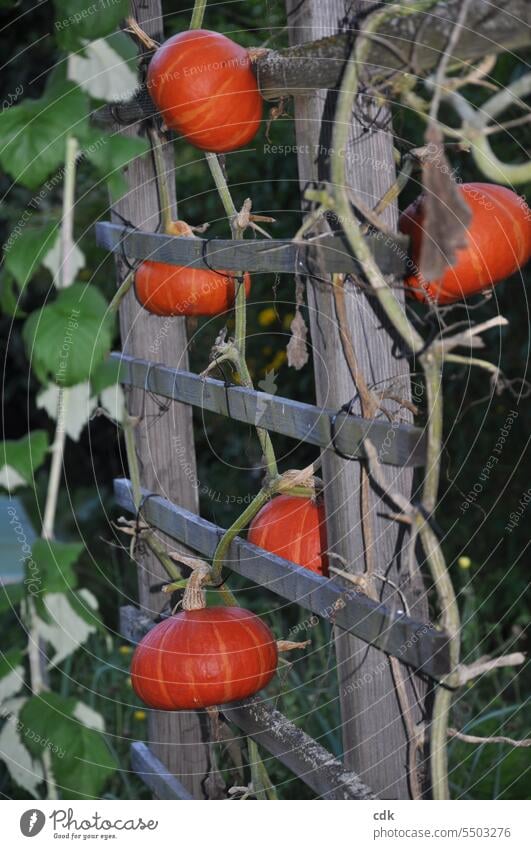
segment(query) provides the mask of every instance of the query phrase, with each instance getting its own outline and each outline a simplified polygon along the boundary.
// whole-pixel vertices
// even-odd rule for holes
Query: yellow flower
[[[140,721],[142,721],[146,719],[146,712],[143,710],[135,710],[133,714],[134,719]]]
[[[119,648],[119,653],[123,655],[129,655],[132,653],[133,649],[130,645],[121,645]]]
[[[266,327],[274,323],[277,319],[277,314],[274,308],[270,307],[264,309],[259,313],[258,318],[258,322],[262,327]]]
[[[461,556],[458,560],[458,566],[463,569],[468,569],[471,567],[472,563],[470,557],[466,556]]]
[[[289,330],[295,314],[290,312],[285,315],[283,321],[283,328],[287,330]]]
[[[282,350],[277,352],[271,361],[266,368],[266,372],[272,371],[277,372],[280,367],[286,362],[287,358],[286,351]]]

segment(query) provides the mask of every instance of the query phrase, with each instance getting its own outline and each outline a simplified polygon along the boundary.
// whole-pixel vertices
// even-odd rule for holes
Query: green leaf
[[[44,430],[34,431],[18,440],[6,440],[2,443],[3,449],[0,454],[0,470],[6,466],[11,468],[27,483],[31,483],[35,472],[45,460],[48,448],[48,435]]]
[[[58,43],[64,50],[75,51],[83,47],[86,40],[94,40],[107,35],[117,28],[121,20],[129,14],[129,0],[54,0],[56,15],[54,27]]]
[[[92,396],[98,396],[105,389],[119,382],[122,365],[120,361],[107,359],[98,366],[91,374],[91,388]]]
[[[9,585],[2,584],[0,587],[0,613],[4,613],[10,611],[18,605],[19,605],[23,597],[23,588],[21,584]]]
[[[144,154],[148,151],[149,147],[148,143],[145,139],[131,138],[119,135],[99,134],[88,132],[84,138],[88,142],[84,147],[84,153],[96,168],[101,176],[106,181],[112,196],[116,199],[122,195],[127,187],[123,175],[123,169],[131,163],[135,158]]]
[[[91,592],[83,588],[77,592],[69,594],[68,598],[72,610],[86,623],[93,628],[104,630],[104,625],[96,607],[97,601]]]
[[[100,364],[111,345],[113,316],[108,313],[108,305],[99,290],[79,283],[61,291],[55,301],[31,314],[25,322],[23,333],[26,349],[34,371],[43,383],[50,379],[60,385],[68,387],[89,379],[92,371]]]
[[[99,625],[97,617],[81,616],[71,602],[78,594],[80,599],[90,610],[97,609],[97,601],[90,591],[82,588],[77,594],[72,592],[52,592],[34,596],[37,613],[34,631],[39,638],[54,649],[47,654],[48,664],[51,668],[57,665],[74,652],[96,631]]]
[[[73,567],[78,559],[84,547],[82,543],[68,543],[51,540],[37,539],[32,546],[32,560],[31,569],[27,566],[27,581],[33,580],[39,587],[39,593],[63,592],[74,587],[77,581]]]
[[[65,698],[51,692],[45,692],[28,700],[20,714],[21,720],[29,731],[24,737],[24,741],[30,753],[37,757],[42,756],[43,746],[50,750],[54,776],[65,798],[79,799],[88,797],[99,798],[106,782],[116,770],[117,765],[109,750],[101,733],[82,724],[78,717],[73,716],[79,702],[73,698]]]
[[[24,671],[22,650],[14,648],[4,653],[0,651],[0,705],[5,704],[7,700],[12,698],[24,688]]]
[[[4,314],[16,318],[22,318],[26,317],[26,313],[19,307],[20,300],[19,293],[15,280],[9,272],[4,271],[0,280],[0,311]]]
[[[23,659],[21,650],[13,648],[5,652],[0,650],[0,679],[12,673],[13,669],[21,665]]]
[[[17,282],[20,288],[24,287],[35,273],[41,263],[52,248],[57,238],[57,223],[49,223],[49,224],[37,227],[27,227],[12,243],[5,253],[5,266],[11,273]]]
[[[50,79],[43,97],[37,100],[26,100],[0,113],[0,137],[2,141],[0,148],[0,162],[13,179],[30,189],[36,189],[64,161],[66,136],[71,135],[82,136],[88,125],[88,100],[85,94],[76,86],[54,74]]]

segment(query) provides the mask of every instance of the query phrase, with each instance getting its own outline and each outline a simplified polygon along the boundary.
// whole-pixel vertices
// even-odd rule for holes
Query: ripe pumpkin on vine
[[[427,281],[417,272],[406,278],[405,283],[411,295],[422,301],[431,301],[441,304],[450,304],[489,289],[524,266],[531,255],[531,212],[523,199],[506,187],[488,183],[465,183],[458,187],[472,213],[471,221],[467,229],[467,247],[457,250],[455,265],[448,268],[440,279]],[[423,239],[426,235],[423,229],[424,211],[424,196],[420,195],[400,216],[399,229],[411,238],[410,251],[411,257],[417,268]]]
[[[151,313],[161,316],[203,316],[216,315],[224,312],[233,306],[238,284],[238,280],[233,272],[193,268],[146,260],[141,263],[135,274],[135,292],[140,303]],[[168,230],[169,234],[192,238],[196,238],[190,226],[185,221],[173,221]],[[244,273],[244,284],[247,296],[250,292],[250,274]]]
[[[206,607],[201,609],[183,610],[158,624],[147,633],[135,649],[131,667],[131,678],[134,691],[145,704],[154,709],[167,710],[182,710],[199,709],[247,698],[264,688],[274,676],[277,667],[278,651],[274,637],[268,626],[252,612],[238,607]]]
[[[177,131],[197,148],[216,153],[231,151],[243,146],[253,139],[261,124],[263,103],[247,50],[222,34],[200,29],[180,33],[170,38],[159,47],[151,60],[147,75],[148,90],[167,126]]]
[[[319,499],[283,494],[275,497],[260,510],[250,524],[248,538],[250,542],[270,552],[319,574],[324,575],[328,573],[325,515],[324,508]]]

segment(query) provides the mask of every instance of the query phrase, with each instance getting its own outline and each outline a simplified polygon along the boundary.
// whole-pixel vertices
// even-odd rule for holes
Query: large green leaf
[[[88,125],[88,99],[79,87],[54,75],[50,81],[43,96],[37,100],[28,99],[0,113],[0,162],[8,173],[18,182],[31,189],[36,189],[64,160],[66,137],[70,134],[76,136],[83,135]]]
[[[37,539],[32,546],[32,560],[31,569],[27,565],[27,581],[34,580],[39,583],[39,593],[63,592],[67,589],[73,588],[76,584],[76,577],[73,568],[84,547],[82,543],[68,543],[51,540]]]
[[[122,370],[122,366],[121,361],[115,360],[107,359],[98,366],[91,374],[91,387],[92,395],[97,396],[104,390],[109,387],[114,385],[119,382]]]
[[[120,21],[129,14],[129,0],[107,0],[107,2],[94,2],[94,0],[53,0],[56,12],[55,31],[57,40],[61,47],[70,51],[76,51],[83,47],[86,40],[93,40],[109,34],[118,27]]]
[[[81,723],[78,717],[74,716],[78,703],[75,698],[65,698],[51,692],[32,697],[23,707],[20,716],[21,720],[30,732],[24,735],[24,741],[31,754],[40,758],[45,746],[51,753],[53,772],[64,797],[75,799],[99,797],[107,780],[115,770],[117,765],[108,748],[101,733]]]
[[[10,611],[19,605],[23,597],[23,588],[21,584],[8,585],[0,584],[0,613],[5,613]]]
[[[24,325],[23,336],[32,366],[39,378],[44,382],[50,379],[56,383],[67,387],[88,380],[92,370],[99,365],[110,348],[112,340],[112,319],[107,310],[108,304],[96,288],[77,283],[61,291],[55,301],[30,315]]]
[[[27,314],[19,307],[20,297],[18,287],[13,277],[8,271],[4,269],[0,277],[0,312],[15,318],[24,318]]]
[[[126,189],[126,185],[123,175],[123,169],[129,165],[133,159],[146,153],[149,147],[146,139],[130,138],[121,135],[99,134],[89,131],[84,137],[84,146],[83,151],[102,177],[106,181],[112,196],[118,199]]]
[[[20,477],[25,484],[31,483],[35,472],[45,460],[48,448],[48,436],[45,431],[39,430],[32,432],[18,440],[6,440],[1,444],[0,455],[0,470],[8,469],[8,480],[4,482],[2,477],[2,484],[9,483],[9,470],[15,470],[14,478]],[[16,484],[21,485],[18,479]]]
[[[26,227],[17,238],[13,239],[12,244],[7,240],[9,246],[5,252],[5,266],[11,273],[21,288],[29,281],[43,260],[53,247],[56,240],[57,230],[57,224],[50,223],[36,227]]]
[[[18,693],[24,686],[24,671],[22,651],[14,648],[4,653],[0,649],[0,705]]]

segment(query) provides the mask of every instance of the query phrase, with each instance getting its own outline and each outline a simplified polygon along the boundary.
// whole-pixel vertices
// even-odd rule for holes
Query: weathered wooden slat
[[[363,800],[376,798],[371,790],[353,773],[346,770],[341,762],[317,742],[264,700],[255,697],[245,701],[222,706],[221,711],[225,718],[234,724],[292,771],[323,799]],[[134,769],[159,798],[191,798],[180,794],[179,787],[186,793],[180,782],[173,777],[143,743],[134,743],[132,747],[132,761]],[[126,639],[136,644],[154,625],[134,605],[120,608],[120,633]]]
[[[152,791],[157,799],[172,800],[192,800],[193,798],[181,783],[164,765],[153,753],[145,743],[138,741],[131,744],[131,764],[134,771]]]
[[[388,18],[378,30],[378,38],[371,39],[370,51],[364,63],[363,77],[368,87],[390,77],[393,72],[408,72],[423,77],[436,67],[448,44],[462,6],[462,0],[440,0],[432,8],[419,10],[413,15],[405,15],[396,3],[396,14]],[[257,77],[262,94],[267,100],[289,95],[308,95],[317,89],[334,88],[339,82],[353,39],[363,27],[363,19],[357,24],[354,20],[349,29],[338,34],[334,33],[335,21],[331,16],[327,21],[327,36],[316,40],[310,17],[305,8],[297,23],[298,37],[303,43],[277,51],[272,50],[259,58],[256,64]],[[494,3],[490,0],[474,0],[470,6],[464,23],[457,27],[458,34],[450,58],[450,67],[459,65],[464,61],[473,63],[487,55],[528,46],[531,21],[531,7],[528,0],[506,0]]]
[[[254,697],[245,702],[227,705],[222,708],[223,715],[292,771],[323,799],[364,800],[376,798],[371,789],[354,773],[346,770],[341,761],[333,756],[315,740],[295,725],[280,712],[258,697]]]
[[[332,442],[332,423],[334,411],[238,386],[226,387],[222,381],[210,378],[202,378],[196,374],[114,352],[111,357],[121,363],[121,382],[171,399],[193,405],[256,426],[322,447],[329,447]],[[367,420],[359,416],[340,413],[335,422],[335,445],[343,454],[361,458],[365,456],[363,439],[369,437],[376,449],[381,463],[396,466],[423,466],[425,457],[425,438],[423,430],[408,424],[391,424],[387,419]]]
[[[360,273],[360,266],[341,237],[328,235],[314,242],[302,241],[258,239],[236,240],[191,238],[145,232],[106,222],[98,222],[96,226],[96,242],[102,247],[111,251],[123,253],[130,258],[145,259],[194,268],[213,268],[221,270],[241,269],[252,272],[307,273],[315,267],[318,248],[321,265],[325,263],[328,273]],[[407,238],[397,235],[392,238],[381,234],[366,237],[378,265],[384,273],[403,277],[407,270]]]
[[[414,621],[400,609],[400,597],[396,593],[392,600],[396,608],[377,603],[361,593],[355,585],[347,589],[330,580],[267,552],[238,537],[232,543],[226,561],[228,568],[240,575],[315,614],[334,623],[340,628],[390,654],[437,680],[449,672],[449,662],[447,636],[428,623]],[[143,491],[142,517],[150,524],[207,558],[212,557],[224,530],[157,495]],[[135,512],[130,481],[118,478],[114,483],[115,496],[118,504],[130,512]],[[345,684],[354,689],[362,685],[354,677]]]
[[[364,67],[364,75],[377,80],[393,71],[406,71],[411,62],[411,71],[417,75],[426,74],[437,65],[443,51],[447,49],[449,37],[455,26],[462,0],[440,0],[428,13],[423,10],[408,16],[398,13],[383,23],[378,38],[372,42],[368,59]],[[350,28],[339,34],[311,41],[312,33],[302,31],[303,44],[279,50],[270,50],[256,59],[255,66],[259,86],[264,99],[277,99],[282,96],[312,92],[316,89],[333,88],[338,84],[353,37],[358,31],[353,22]],[[465,24],[459,27],[459,36],[454,46],[450,63],[473,62],[487,55],[528,47],[531,22],[531,7],[528,0],[506,0],[502,3],[494,3],[490,0],[475,0],[470,5]],[[156,113],[156,108],[145,88],[140,88],[129,101],[109,104],[96,110],[90,118],[93,123],[104,126],[114,121],[125,124],[140,122]],[[411,45],[414,41],[416,50],[411,55]]]

